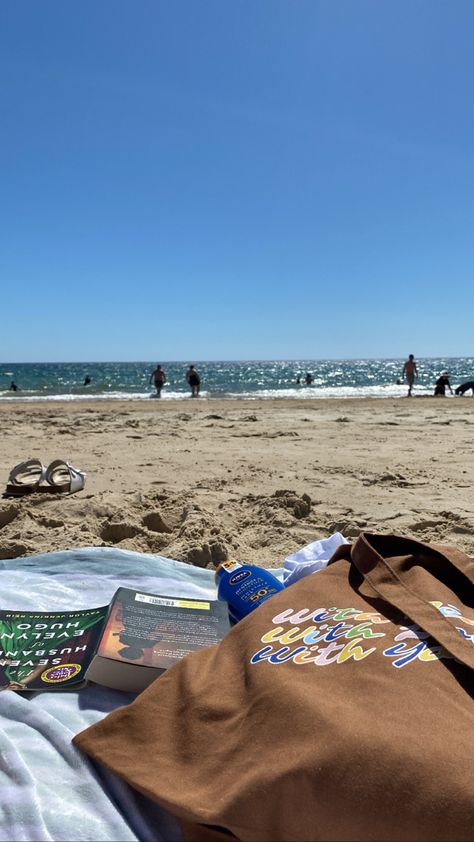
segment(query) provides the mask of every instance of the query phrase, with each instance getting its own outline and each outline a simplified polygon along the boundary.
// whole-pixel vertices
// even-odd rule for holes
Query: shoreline
[[[143,392],[124,394],[106,394],[68,393],[64,395],[27,395],[9,394],[0,398],[0,406],[4,405],[31,404],[75,403],[94,402],[100,403],[109,402],[113,403],[133,401],[137,403],[145,403],[158,400],[162,403],[178,404],[190,400],[204,403],[218,401],[235,401],[240,403],[246,401],[282,401],[286,403],[297,401],[304,403],[327,401],[370,401],[374,400],[397,401],[407,397],[407,387],[403,387],[403,392],[396,394],[331,394],[320,394],[323,390],[308,388],[308,392],[291,393],[292,390],[275,390],[270,394],[263,394],[247,392],[242,394],[232,392],[202,391],[198,398],[193,398],[189,392],[175,392],[171,394],[164,392],[159,399],[153,392]],[[411,398],[428,398],[435,397],[434,390],[430,386],[428,391],[412,394]],[[444,397],[451,398],[456,396],[448,393]]]
[[[474,424],[474,400],[433,400],[429,397],[413,401],[397,398],[255,399],[111,400],[0,402],[3,435],[0,439],[0,489],[4,489],[11,467],[34,456],[46,465],[59,457],[87,472],[85,490],[70,496],[38,493],[17,499],[0,499],[0,559],[78,547],[107,546],[158,554],[206,567],[226,557],[279,567],[286,556],[314,540],[340,530],[349,540],[363,531],[404,535],[422,541],[448,543],[474,555],[474,473],[470,425]]]
[[[166,406],[169,410],[178,408],[184,404],[188,405],[205,406],[208,402],[217,403],[221,402],[227,406],[241,407],[246,404],[253,405],[260,403],[264,405],[269,404],[279,404],[283,406],[301,408],[307,407],[313,404],[334,405],[359,405],[373,402],[398,405],[400,401],[405,401],[408,395],[404,394],[399,396],[323,397],[284,397],[272,396],[264,397],[260,396],[252,397],[224,397],[220,395],[201,396],[193,399],[190,395],[184,395],[180,398],[170,398],[162,397],[158,400],[152,395],[146,398],[138,397],[117,398],[113,397],[81,396],[70,398],[37,398],[39,397],[23,398],[17,397],[0,399],[0,409],[11,409],[18,405],[38,408],[43,407],[47,409],[69,406],[78,410],[84,405],[96,405],[102,409],[109,404],[115,408],[119,405],[126,407],[134,406],[138,408],[153,412],[160,411],[158,407]],[[410,399],[429,401],[434,398],[435,394],[413,394]],[[458,403],[457,396],[447,394],[444,401],[440,398],[439,403],[445,403],[454,400]],[[464,402],[468,401],[471,395],[463,396]]]

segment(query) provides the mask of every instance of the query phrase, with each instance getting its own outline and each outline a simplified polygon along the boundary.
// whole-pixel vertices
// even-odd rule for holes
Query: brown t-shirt
[[[76,745],[179,817],[190,840],[229,838],[229,833],[242,840],[474,840],[473,748],[474,716],[472,701],[474,656],[473,562],[461,552],[390,536],[362,535],[353,546],[340,547],[326,569],[301,580],[269,600],[231,630],[220,644],[190,655],[158,679],[130,705],[116,711],[75,738]]]

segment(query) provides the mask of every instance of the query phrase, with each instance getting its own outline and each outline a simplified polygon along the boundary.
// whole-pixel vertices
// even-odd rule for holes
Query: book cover
[[[87,672],[87,678],[110,687],[127,690],[142,690],[163,671],[193,651],[219,642],[230,628],[227,606],[223,602],[200,599],[173,597],[139,592],[121,587],[116,593],[110,607],[103,634],[100,640],[96,654]]]
[[[227,607],[223,602],[201,599],[171,597],[118,588],[109,606],[73,611],[52,612],[0,611],[0,690],[45,691],[78,688],[88,680],[113,688],[133,692],[141,691],[162,672],[193,651],[219,642],[230,628]]]
[[[66,689],[72,686],[77,687],[84,681],[87,668],[94,654],[103,629],[109,606],[75,611],[49,612],[0,611],[0,690],[10,689],[24,691]]]

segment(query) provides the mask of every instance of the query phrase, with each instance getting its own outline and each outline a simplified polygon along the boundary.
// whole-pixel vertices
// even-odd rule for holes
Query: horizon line
[[[193,363],[189,363],[188,359],[162,359],[162,364],[196,365],[214,363],[279,363],[316,362],[323,363],[327,362],[366,361],[380,360],[387,361],[398,361],[406,358],[402,356],[373,357],[367,356],[341,357],[321,357],[317,358],[305,357],[290,357],[278,358],[274,357],[262,358],[230,358],[196,359]],[[95,360],[50,360],[0,361],[0,367],[20,365],[88,365],[117,364],[127,364],[154,365],[153,358],[147,360],[134,359],[126,360],[113,359]],[[423,356],[415,356],[416,361],[429,360],[474,359],[474,355],[451,355]]]

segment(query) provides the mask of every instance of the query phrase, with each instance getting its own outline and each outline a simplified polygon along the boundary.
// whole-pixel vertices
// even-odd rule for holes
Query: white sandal
[[[38,491],[48,491],[52,493],[73,494],[83,489],[85,484],[86,474],[69,463],[59,459],[54,461],[46,468],[45,479],[46,485],[40,486]]]
[[[46,478],[46,467],[37,459],[30,459],[15,466],[11,471],[8,480],[5,493],[10,496],[23,496],[37,491],[40,485]]]

